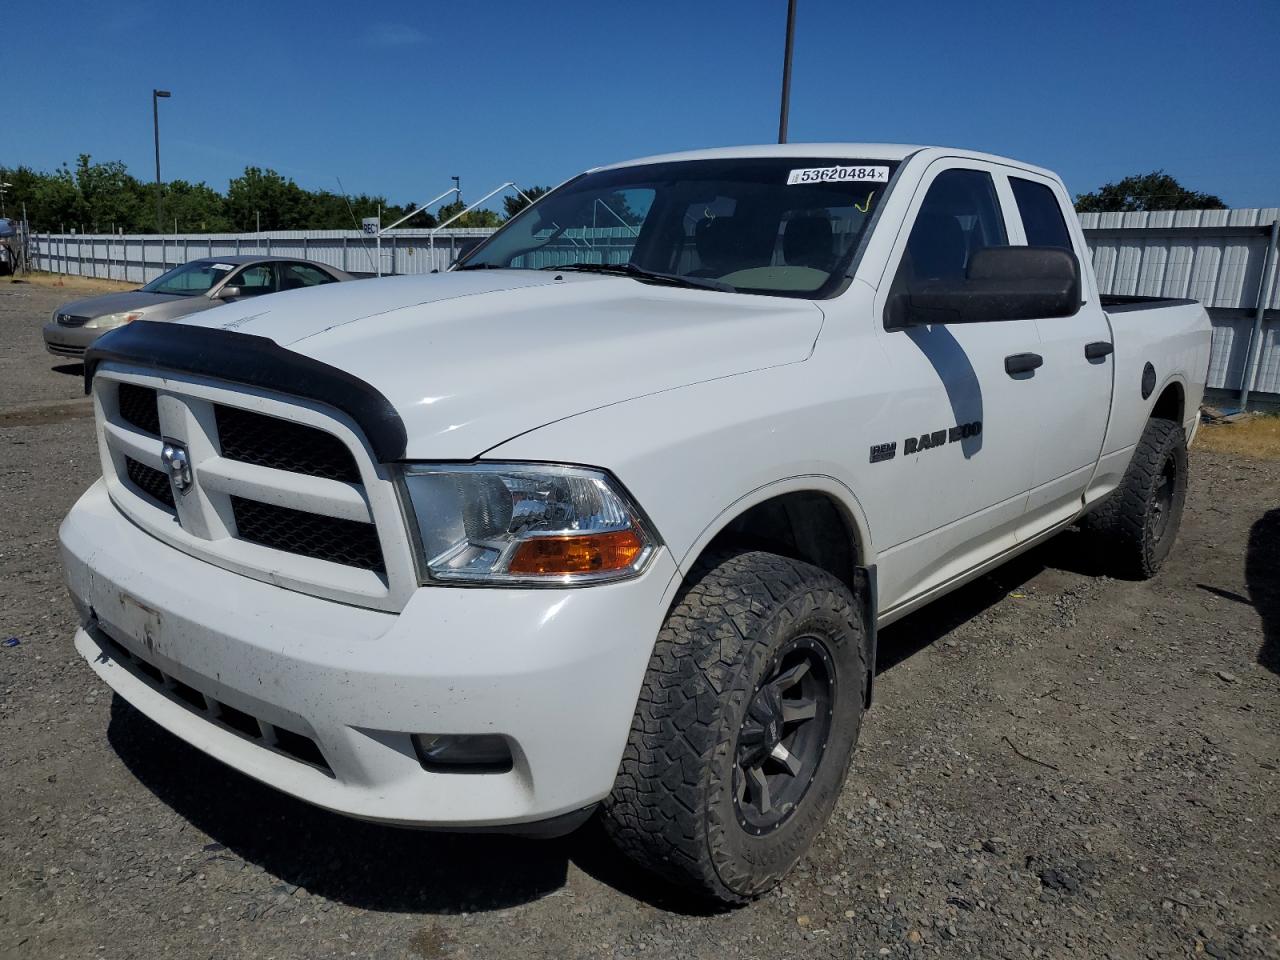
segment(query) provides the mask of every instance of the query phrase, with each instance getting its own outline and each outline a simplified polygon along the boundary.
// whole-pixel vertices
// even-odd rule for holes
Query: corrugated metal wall
[[[1204,210],[1080,214],[1080,220],[1091,250],[1100,289],[1103,293],[1197,299],[1206,306],[1214,326],[1208,385],[1213,389],[1240,390],[1264,272],[1270,224],[1280,217],[1280,208]],[[1255,389],[1261,393],[1280,394],[1280,281],[1271,290]]]

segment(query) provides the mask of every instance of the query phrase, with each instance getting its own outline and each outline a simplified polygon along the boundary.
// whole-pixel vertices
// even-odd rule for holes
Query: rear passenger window
[[[1057,197],[1049,187],[1039,183],[1011,176],[1009,180],[1013,192],[1029,246],[1060,247],[1071,250],[1072,246],[1068,230]]]
[[[275,267],[271,264],[261,263],[244,268],[241,272],[228,282],[228,286],[236,286],[240,288],[242,298],[274,292],[276,286],[275,279]]]
[[[930,186],[913,225],[902,260],[893,283],[893,291],[899,291],[916,280],[963,280],[970,256],[983,247],[1007,245],[1007,238],[992,178],[986,171],[953,168],[938,175]]]
[[[284,265],[281,290],[289,290],[334,282],[335,278],[318,268],[308,264],[296,263]]]

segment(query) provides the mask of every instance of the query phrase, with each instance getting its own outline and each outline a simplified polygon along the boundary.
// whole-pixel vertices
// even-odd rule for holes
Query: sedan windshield
[[[461,262],[457,269],[555,269],[613,273],[638,280],[747,293],[813,297],[829,296],[841,282],[897,163],[889,161],[788,157],[699,160],[638,165],[584,174],[553,192],[514,218]]]
[[[234,269],[234,265],[210,260],[199,260],[190,262],[167,272],[141,288],[145,292],[169,295],[193,296],[206,293],[224,278]]]

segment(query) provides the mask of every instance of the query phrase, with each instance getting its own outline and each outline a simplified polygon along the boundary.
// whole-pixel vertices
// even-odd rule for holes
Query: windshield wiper
[[[680,287],[735,292],[736,288],[729,284],[713,279],[661,273],[643,269],[630,262],[613,264],[582,262],[538,268],[544,270],[588,272],[631,277],[642,282],[660,283]]]

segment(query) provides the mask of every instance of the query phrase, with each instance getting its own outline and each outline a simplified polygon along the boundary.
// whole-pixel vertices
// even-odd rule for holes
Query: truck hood
[[[112,313],[146,309],[176,300],[183,300],[191,298],[174,295],[157,294],[137,290],[117,292],[74,301],[61,305],[57,312],[92,318]]]
[[[208,310],[179,322],[254,334],[356,376],[378,389],[397,409],[408,435],[407,456],[416,459],[470,459],[514,436],[585,411],[685,385],[806,359],[824,321],[822,311],[811,301],[656,286],[626,278],[516,270],[496,270],[359,281],[290,292]]]

